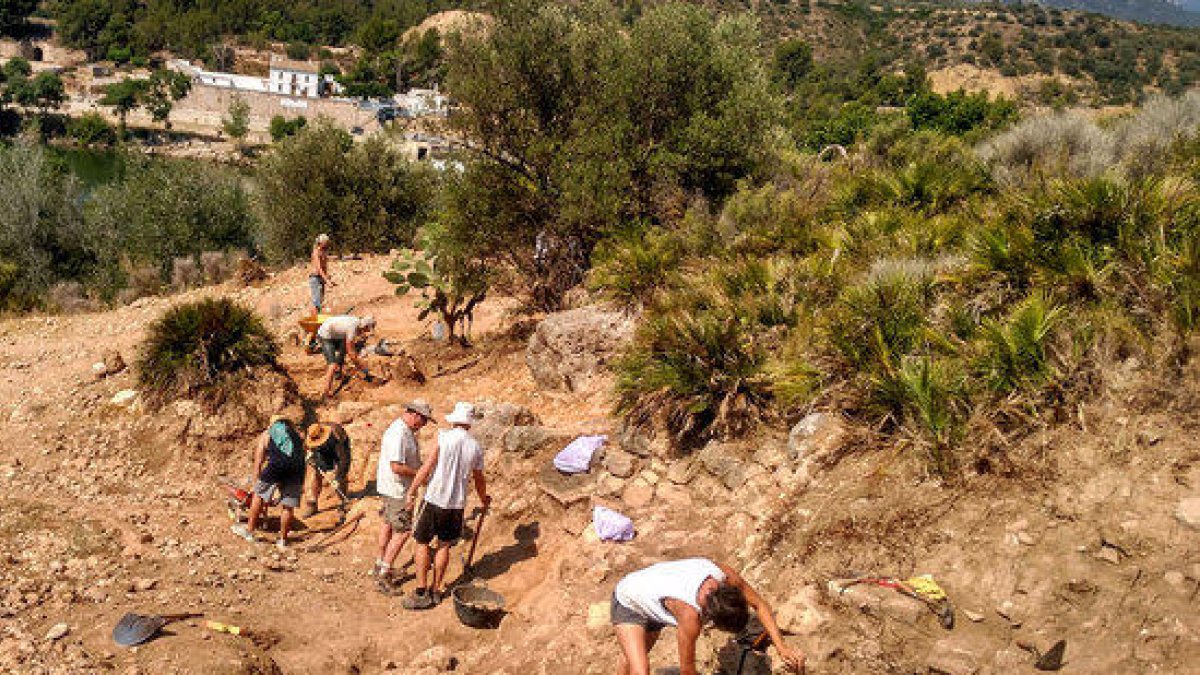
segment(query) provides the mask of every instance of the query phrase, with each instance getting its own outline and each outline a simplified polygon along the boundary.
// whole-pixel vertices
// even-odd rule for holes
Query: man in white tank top
[[[680,675],[697,675],[695,645],[701,630],[708,621],[720,629],[734,633],[742,632],[749,619],[749,608],[753,609],[778,651],[780,659],[794,672],[804,672],[804,656],[784,643],[781,634],[768,604],[735,570],[703,557],[659,563],[627,575],[616,586],[612,600],[612,621],[622,652],[619,675],[650,675],[649,652],[666,626],[676,626],[680,663]]]

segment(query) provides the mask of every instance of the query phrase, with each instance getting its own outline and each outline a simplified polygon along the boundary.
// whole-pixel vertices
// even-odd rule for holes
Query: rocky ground
[[[352,382],[332,403],[315,403],[323,364],[290,342],[306,299],[302,269],[279,273],[258,288],[220,286],[95,314],[17,317],[0,322],[0,416],[5,434],[0,466],[0,672],[409,673],[613,673],[617,649],[600,608],[623,573],[666,556],[709,555],[741,567],[772,602],[816,673],[1032,673],[1033,657],[1018,642],[1044,649],[1059,638],[1067,641],[1065,673],[1192,672],[1200,661],[1200,444],[1196,436],[1200,381],[1194,368],[1152,373],[1132,361],[1114,370],[1098,399],[1022,441],[978,439],[979,444],[1007,447],[953,485],[931,480],[910,448],[882,443],[826,410],[736,444],[713,444],[686,458],[673,455],[662,441],[623,428],[611,417],[605,364],[632,329],[628,318],[588,306],[551,317],[520,317],[503,301],[488,301],[476,322],[476,348],[467,351],[433,343],[409,299],[396,298],[379,274],[384,258],[334,264],[333,304],[378,316],[384,338],[404,347],[406,356],[379,357],[374,370],[393,376],[385,385]],[[451,602],[417,615],[377,592],[368,576],[378,526],[371,491],[379,439],[405,399],[424,396],[443,414],[458,400],[475,400],[487,414],[476,430],[486,445],[496,507],[483,525],[476,575],[505,596],[510,612],[496,631],[475,631],[457,622]],[[92,368],[114,350],[131,363],[145,325],[181,299],[226,294],[260,310],[284,343],[283,374],[260,378],[238,402],[211,414],[190,401],[148,411],[128,370],[98,377]],[[219,479],[246,480],[252,438],[275,409],[298,402],[318,417],[344,422],[355,444],[350,487],[363,498],[358,526],[336,531],[330,494],[287,553],[232,537]],[[829,581],[859,573],[904,576],[933,574],[957,609],[954,629],[944,629],[923,605],[885,589],[862,586],[831,593]],[[607,433],[612,441],[593,473],[567,479],[549,467],[552,454],[580,433]],[[119,649],[109,638],[114,623],[129,612],[204,614],[168,626],[162,636],[136,649]],[[636,520],[638,538],[627,544],[601,543],[586,528],[593,504],[616,507]],[[717,633],[700,644],[706,673],[737,655]],[[208,632],[205,618],[248,627],[254,639]],[[652,656],[656,667],[674,662],[674,641],[666,638]],[[771,671],[753,658],[746,673]]]

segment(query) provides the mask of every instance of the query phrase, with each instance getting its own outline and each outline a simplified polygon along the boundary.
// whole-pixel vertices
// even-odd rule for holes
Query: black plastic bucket
[[[482,586],[472,585],[465,585],[454,588],[453,595],[456,614],[462,623],[470,627],[482,629],[493,629],[498,627],[505,613],[505,602],[503,596]]]

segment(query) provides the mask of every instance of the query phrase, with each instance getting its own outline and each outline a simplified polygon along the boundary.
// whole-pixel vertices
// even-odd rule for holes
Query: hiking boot
[[[239,523],[231,526],[231,531],[239,537],[250,543],[254,543],[257,541],[252,533],[251,533],[246,525]]]
[[[435,603],[432,596],[428,593],[418,593],[414,593],[404,598],[402,605],[405,609],[412,610],[425,610],[435,607]]]
[[[387,576],[378,576],[376,579],[376,587],[378,592],[384,595],[391,596],[401,595],[402,590],[402,586],[397,580]]]

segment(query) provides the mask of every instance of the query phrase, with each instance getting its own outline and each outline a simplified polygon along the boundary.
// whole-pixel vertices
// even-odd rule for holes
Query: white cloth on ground
[[[590,467],[593,456],[606,442],[608,436],[602,435],[581,436],[573,440],[561,451],[555,457],[553,461],[555,468],[564,473],[573,474],[587,472]]]

